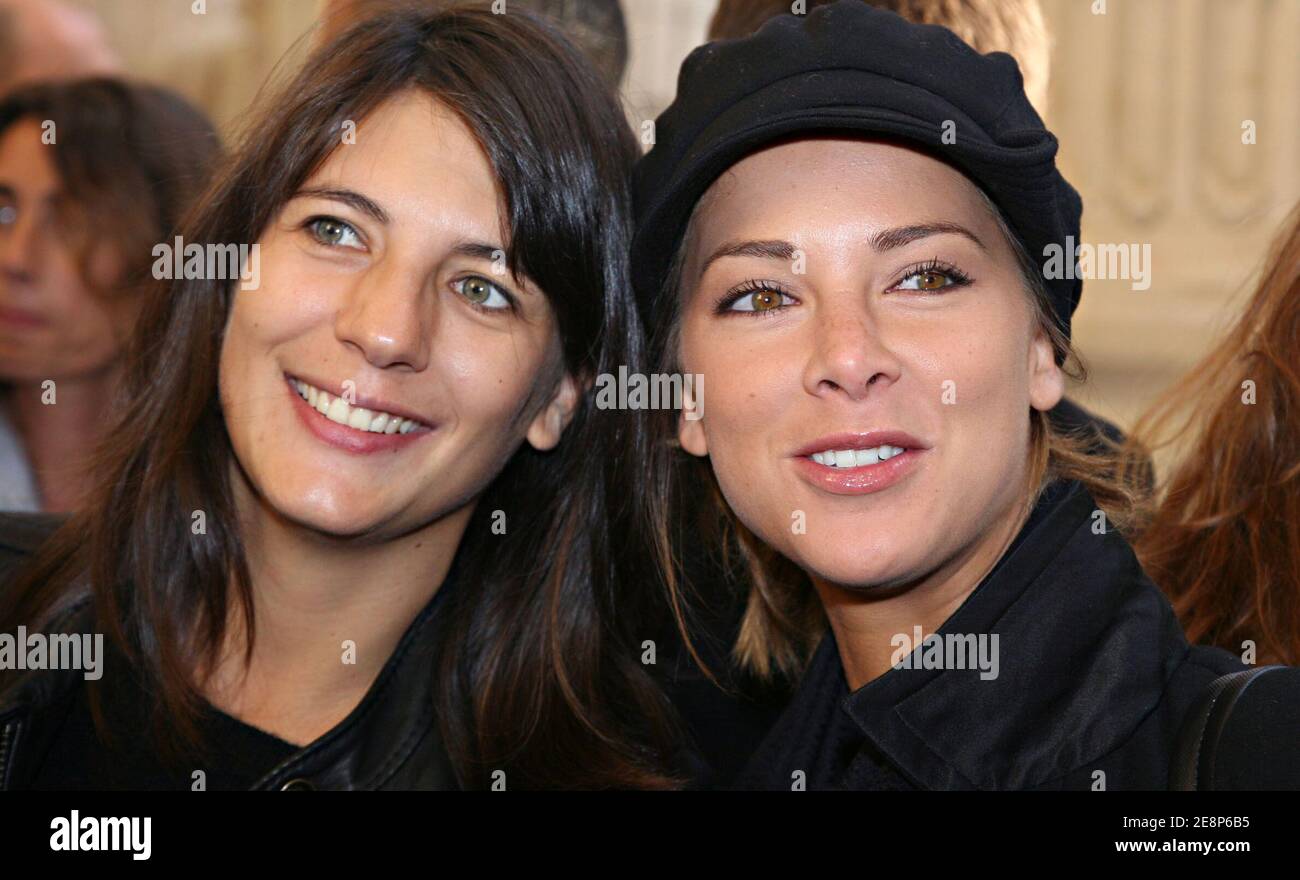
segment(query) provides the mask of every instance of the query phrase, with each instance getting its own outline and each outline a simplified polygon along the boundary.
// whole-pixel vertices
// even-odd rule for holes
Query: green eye
[[[507,309],[511,307],[511,301],[504,293],[501,288],[481,276],[470,276],[453,283],[453,287],[471,303],[481,308],[492,310]]]
[[[339,247],[358,248],[360,244],[359,236],[354,228],[349,224],[332,217],[318,217],[308,222],[307,226],[314,238],[321,244],[332,247]]]

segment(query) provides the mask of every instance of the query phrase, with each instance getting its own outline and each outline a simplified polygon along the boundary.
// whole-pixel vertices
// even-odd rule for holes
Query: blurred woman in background
[[[1145,413],[1129,436],[1135,482],[1141,482],[1145,455],[1168,448],[1175,457],[1135,547],[1148,573],[1168,593],[1191,641],[1221,646],[1256,664],[1300,664],[1300,208],[1295,207],[1270,250],[1258,284],[1242,313],[1220,343]]]
[[[121,374],[124,342],[131,332],[145,289],[152,283],[153,247],[171,239],[221,154],[218,136],[202,113],[169,90],[105,78],[27,85],[0,99],[0,384],[0,510],[68,511],[78,506],[90,487],[89,458],[111,416]]]

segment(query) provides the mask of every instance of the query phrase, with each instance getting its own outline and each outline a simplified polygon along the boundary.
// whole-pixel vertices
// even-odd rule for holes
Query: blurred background
[[[1106,0],[1099,15],[1097,0],[1040,0],[1051,48],[1045,116],[1061,141],[1063,171],[1084,197],[1083,237],[1086,242],[1151,244],[1151,288],[1136,291],[1129,280],[1087,281],[1073,336],[1092,377],[1073,397],[1126,427],[1146,403],[1202,355],[1245,297],[1272,235],[1300,193],[1300,0]],[[225,136],[233,136],[248,105],[270,74],[302,63],[326,0],[203,0],[199,15],[194,0],[64,0],[65,4],[96,16],[105,40],[128,74],[174,87],[211,115]],[[621,83],[632,122],[653,118],[672,100],[679,64],[705,37],[717,0],[622,0],[628,35],[628,67]],[[1243,126],[1253,122],[1254,143],[1243,143]]]

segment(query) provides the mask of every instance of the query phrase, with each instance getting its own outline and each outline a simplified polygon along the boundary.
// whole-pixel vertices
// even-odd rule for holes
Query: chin
[[[301,527],[336,538],[352,538],[372,533],[391,519],[391,504],[381,504],[374,491],[340,492],[336,485],[328,488],[273,487],[262,493],[263,499],[279,516]]]
[[[864,592],[887,589],[904,584],[915,578],[921,569],[907,559],[903,548],[885,547],[877,548],[841,544],[835,547],[818,547],[795,558],[796,564],[811,576],[847,590]]]

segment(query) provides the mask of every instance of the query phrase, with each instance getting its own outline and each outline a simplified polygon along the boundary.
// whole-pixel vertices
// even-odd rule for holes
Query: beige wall
[[[1093,0],[1042,0],[1054,40],[1050,124],[1062,140],[1061,166],[1084,197],[1084,242],[1151,245],[1152,286],[1139,292],[1126,280],[1088,280],[1075,325],[1075,341],[1091,370],[1092,383],[1073,393],[1090,406],[1125,423],[1157,392],[1197,358],[1243,296],[1276,226],[1300,194],[1300,13],[1300,0],[1107,0],[1105,15],[1094,14]],[[319,0],[206,0],[206,15],[193,15],[190,0],[78,0],[102,15],[117,49],[135,74],[172,84],[207,108],[226,130],[238,124],[251,97],[286,50],[288,66],[298,62],[317,12]],[[672,99],[678,65],[704,35],[714,0],[623,0],[630,31],[630,64],[625,89],[631,119],[651,118]],[[1242,121],[1254,121],[1257,143],[1242,144]]]
[[[1125,420],[1204,352],[1215,332],[1234,314],[1276,228],[1300,196],[1300,57],[1295,47],[1300,31],[1300,3],[1293,0],[1109,0],[1106,15],[1093,15],[1088,2],[1045,0],[1044,5],[1055,37],[1051,124],[1061,139],[1064,171],[1084,196],[1083,236],[1089,241],[1150,243],[1154,273],[1149,291],[1134,291],[1126,281],[1088,281],[1076,324],[1076,341],[1092,368],[1093,386],[1079,397]],[[1256,144],[1242,143],[1242,123],[1255,122]]]

